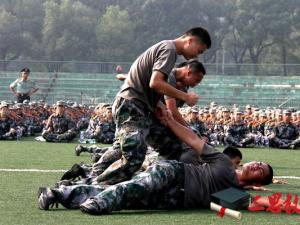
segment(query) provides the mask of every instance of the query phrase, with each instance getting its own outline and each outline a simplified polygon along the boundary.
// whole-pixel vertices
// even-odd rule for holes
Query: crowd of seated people
[[[230,109],[225,107],[219,106],[215,103],[211,103],[211,105],[207,107],[201,108],[196,107],[181,109],[181,113],[188,122],[190,126],[202,136],[206,138],[209,143],[213,145],[222,145],[240,147],[270,147],[286,149],[297,149],[300,145],[299,133],[300,131],[300,112],[292,108],[283,109],[279,108],[272,108],[260,109],[248,105],[244,108],[234,106]]]
[[[82,105],[69,101],[57,101],[56,104],[52,105],[51,106],[43,101],[35,102],[30,102],[26,100],[22,103],[13,103],[2,101],[0,105],[0,140],[18,140],[28,136],[42,136],[45,141],[50,142],[68,142],[73,140],[77,137],[79,132],[83,130],[86,139],[93,139],[97,142],[104,143],[112,143],[114,138],[115,126],[112,119],[111,108],[110,104],[100,104],[95,107],[93,106]]]
[[[256,108],[249,105],[245,107],[238,107],[235,105],[231,108],[224,107],[212,102],[209,106],[203,107],[186,107],[180,108],[180,112],[190,127],[210,144],[215,146],[220,145],[240,147],[271,147],[285,149],[295,149],[300,147],[300,141],[299,137],[300,127],[300,111],[297,111],[292,108],[272,108],[268,107],[264,109]],[[101,103],[95,106],[80,105],[71,101],[59,101],[52,105],[47,104],[43,101],[35,102],[30,102],[26,100],[22,103],[11,103],[2,101],[0,105],[0,140],[16,140],[26,136],[35,136],[42,135],[45,141],[52,142],[68,142],[80,137],[80,142],[87,143],[100,143],[109,144],[113,143],[115,131],[116,127],[112,117],[112,109],[110,104]],[[87,142],[92,139],[95,142]]]

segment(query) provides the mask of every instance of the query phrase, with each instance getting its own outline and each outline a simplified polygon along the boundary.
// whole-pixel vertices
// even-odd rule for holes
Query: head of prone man
[[[236,170],[237,177],[239,182],[239,186],[243,187],[248,186],[260,186],[267,185],[271,183],[272,183],[273,177],[273,168],[268,164],[264,162],[250,161],[252,162],[245,163],[241,168]]]
[[[187,31],[181,36],[175,40],[176,49],[178,54],[183,55],[185,59],[190,59],[195,58],[211,47],[211,39],[209,34],[207,30],[201,27],[196,27]]]
[[[223,151],[223,153],[229,157],[235,168],[236,169],[240,167],[240,165],[242,158],[242,154],[240,150],[239,149],[232,146],[230,146],[226,147]]]

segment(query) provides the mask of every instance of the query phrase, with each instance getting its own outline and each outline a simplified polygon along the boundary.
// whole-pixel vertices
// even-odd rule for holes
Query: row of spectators
[[[209,106],[203,108],[193,107],[185,107],[180,109],[181,114],[193,130],[213,145],[223,145],[241,147],[271,147],[287,149],[295,149],[300,146],[299,131],[300,133],[300,111],[296,111],[291,108],[287,109],[273,108],[260,109],[248,105],[243,109],[234,105],[231,109],[220,106],[212,102]],[[0,139],[5,140],[10,140],[19,139],[24,136],[32,136],[41,134],[44,139],[49,142],[57,142],[70,141],[77,137],[80,132],[80,142],[94,142],[110,144],[113,142],[115,131],[115,125],[113,121],[111,105],[107,104],[100,104],[96,106],[81,105],[70,101],[66,102],[60,101],[51,106],[43,101],[35,102],[30,102],[26,100],[22,103],[13,103],[1,102],[0,107]]]
[[[74,139],[80,131],[82,131],[83,139],[88,140],[92,139],[96,142],[109,143],[113,142],[115,130],[115,125],[112,119],[111,106],[108,104],[100,104],[95,107],[77,104],[70,101],[66,102],[62,101],[58,101],[56,104],[51,106],[43,101],[37,102],[30,102],[26,100],[22,103],[12,104],[14,103],[1,102],[0,107],[0,140],[15,140],[25,136],[30,136],[41,135],[45,141],[52,142],[68,142]]]
[[[181,110],[182,115],[194,130],[207,139],[207,141],[213,145],[217,145],[221,144],[230,146],[241,147],[272,147],[286,149],[295,149],[300,146],[299,131],[300,133],[300,111],[296,111],[292,108],[287,109],[273,108],[260,109],[247,105],[244,110],[235,106],[230,109],[220,106],[213,102],[209,107],[199,109],[195,107],[182,109]]]

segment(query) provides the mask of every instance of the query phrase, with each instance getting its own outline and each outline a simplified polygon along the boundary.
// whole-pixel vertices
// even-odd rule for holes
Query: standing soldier
[[[11,91],[15,94],[18,103],[22,103],[25,100],[29,100],[30,102],[30,96],[38,90],[38,89],[36,86],[35,82],[32,81],[28,79],[30,72],[31,71],[27,68],[23,68],[20,72],[21,72],[21,77],[15,80],[9,87]]]

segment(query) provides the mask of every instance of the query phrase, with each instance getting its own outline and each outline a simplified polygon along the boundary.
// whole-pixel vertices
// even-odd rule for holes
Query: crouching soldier
[[[72,140],[76,137],[77,132],[76,134],[75,124],[69,119],[68,119],[64,113],[65,111],[65,105],[63,101],[58,101],[56,105],[55,112],[55,113],[50,116],[47,123],[46,127],[42,135],[44,139],[49,142],[62,142],[66,141],[68,142]]]

